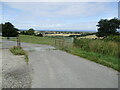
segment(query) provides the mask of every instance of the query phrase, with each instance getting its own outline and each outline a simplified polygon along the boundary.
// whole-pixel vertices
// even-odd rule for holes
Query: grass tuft
[[[29,60],[27,52],[20,47],[15,46],[12,48],[10,48],[10,51],[15,55],[24,55],[25,57],[26,62],[28,65]]]

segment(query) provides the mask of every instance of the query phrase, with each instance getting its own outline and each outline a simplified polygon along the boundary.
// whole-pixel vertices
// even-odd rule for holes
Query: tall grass
[[[105,55],[109,55],[114,57],[118,57],[118,43],[113,41],[109,41],[99,40],[85,39],[75,39],[74,42],[74,46],[81,48],[83,50],[97,53]]]
[[[120,42],[120,35],[114,35],[116,36],[110,35],[112,36],[108,36],[105,40],[107,41],[111,41]]]
[[[75,49],[72,50],[72,53],[79,56],[87,58],[90,60],[91,60],[104,65],[112,68],[116,70],[120,71],[119,62],[120,55],[119,46],[120,45],[119,42],[117,42],[113,40],[102,40],[94,39],[96,40],[90,39],[75,39],[74,41],[74,45]]]

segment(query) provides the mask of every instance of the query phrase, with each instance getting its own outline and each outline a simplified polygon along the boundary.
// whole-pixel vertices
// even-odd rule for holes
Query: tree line
[[[22,31],[16,28],[15,28],[13,24],[9,22],[6,22],[3,24],[4,23],[0,24],[0,31],[2,31],[2,36],[5,37],[18,37],[19,34],[27,35],[31,35],[42,36],[40,37],[44,36],[40,33],[41,34],[35,34],[35,30],[31,28],[28,30]]]
[[[116,18],[112,18],[114,19],[101,19],[98,23],[98,25],[96,25],[98,28],[98,32],[97,30],[96,36],[101,37],[102,37],[106,38],[107,36],[114,35],[120,35],[120,32],[117,30],[120,29],[120,20]],[[25,31],[20,31],[19,29],[15,28],[13,24],[9,22],[5,22],[7,23],[2,24],[4,23],[0,24],[0,31],[2,28],[2,36],[5,37],[16,37],[20,34],[29,35],[35,35],[35,30],[31,28],[29,30]],[[41,34],[37,34],[37,36],[42,36],[40,37],[44,36],[40,33]]]
[[[43,37],[43,35],[44,34],[40,33],[35,34],[35,30],[32,28],[28,29],[30,30],[24,30],[20,32],[20,34],[25,35],[33,35]]]

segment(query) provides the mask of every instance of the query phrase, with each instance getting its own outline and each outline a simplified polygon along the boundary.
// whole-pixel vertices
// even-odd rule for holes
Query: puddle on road
[[[56,48],[54,47],[45,47],[47,48],[39,47],[33,47],[29,48],[24,48],[24,50],[26,50],[30,52],[38,51],[42,51],[51,50],[56,50]]]

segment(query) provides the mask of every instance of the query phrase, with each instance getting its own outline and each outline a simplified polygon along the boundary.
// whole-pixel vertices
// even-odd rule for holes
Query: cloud
[[[95,3],[90,2],[86,2],[82,3],[71,2],[67,3],[63,2],[58,3],[54,2],[53,3],[51,2],[38,2],[40,3],[32,2],[10,2],[8,3],[3,3],[4,11],[4,21],[9,21],[13,23],[16,27],[20,28],[29,29],[27,28],[42,29],[53,29],[58,30],[62,29],[67,30],[95,30],[97,21],[102,18],[108,18],[115,17],[117,12],[117,10],[113,10],[117,8],[115,7],[110,6],[115,3],[104,3],[98,2],[100,3],[94,2]]]
[[[110,11],[111,9],[107,4],[103,3],[72,3],[74,2],[70,3],[25,3],[21,2],[23,3],[5,3],[8,5],[13,8],[15,8],[19,10],[21,10],[26,13],[23,14],[29,15],[30,13],[37,17],[39,16],[40,17],[66,17],[66,18],[69,17],[69,18],[74,17],[81,17],[92,16],[99,15],[107,11]]]
[[[103,3],[72,3],[74,4],[70,5],[66,8],[62,10],[57,12],[57,14],[61,16],[74,17],[87,17],[90,16],[88,17],[93,16],[100,15],[101,14],[105,11],[109,11],[111,9],[108,5],[107,7],[107,4]]]

